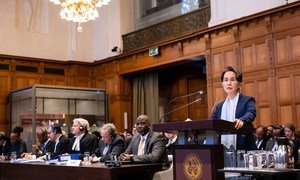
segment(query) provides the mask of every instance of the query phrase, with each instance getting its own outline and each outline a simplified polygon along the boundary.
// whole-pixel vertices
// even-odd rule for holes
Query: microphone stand
[[[198,94],[202,95],[203,93],[203,91],[199,91],[189,94],[177,97],[173,98],[172,100],[168,102],[168,106],[169,105],[173,102],[179,99],[185,98],[191,96]]]
[[[197,99],[189,103],[174,109],[173,110],[166,113],[160,117],[159,121],[160,123],[162,119],[166,116],[172,113],[185,107],[187,107],[192,104],[193,104],[202,100],[202,98],[198,98],[200,99]]]
[[[177,97],[174,98],[170,101],[168,103],[166,107],[167,111],[168,112],[163,115],[164,116],[165,116],[169,114],[173,111],[177,109],[175,109],[169,112],[169,105],[175,101],[179,100],[180,99],[189,97],[195,95],[200,94],[198,95],[202,95],[203,93],[203,91],[201,90],[193,93],[192,93]],[[162,119],[161,117],[159,122],[161,122],[161,118]],[[187,105],[189,105],[188,103]]]

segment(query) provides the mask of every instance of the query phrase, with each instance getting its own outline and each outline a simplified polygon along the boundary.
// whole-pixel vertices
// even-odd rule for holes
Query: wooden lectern
[[[219,119],[212,119],[210,120],[197,120],[193,121],[173,122],[161,124],[153,124],[153,130],[159,132],[167,132],[178,131],[178,144],[180,145],[175,145],[173,149],[173,155],[174,179],[180,180],[187,179],[192,179],[215,180],[224,179],[224,174],[216,172],[219,169],[223,169],[224,165],[223,149],[223,145],[221,143],[221,134],[245,134],[249,132],[253,127],[244,126],[238,130],[234,128],[234,124],[231,122]],[[201,144],[198,139],[199,135],[205,136],[205,144]],[[189,134],[193,134],[193,142],[188,141]]]

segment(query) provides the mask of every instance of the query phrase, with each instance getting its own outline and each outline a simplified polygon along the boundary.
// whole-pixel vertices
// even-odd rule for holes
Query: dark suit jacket
[[[254,97],[246,96],[240,93],[236,111],[235,118],[242,120],[244,123],[250,125],[252,129],[252,123],[254,120],[256,116],[256,110],[255,101]],[[248,134],[244,135],[237,134],[237,149],[252,150],[256,150],[255,137],[253,133],[254,127]],[[222,107],[225,101],[222,101],[217,105],[215,110],[213,113],[211,118],[215,118],[220,119],[221,117]]]
[[[265,148],[266,151],[271,151],[273,148],[275,144],[276,140],[275,139],[271,139],[267,141]]]
[[[123,138],[119,135],[117,135],[113,140],[111,144],[109,144],[109,147],[107,152],[106,155],[103,155],[103,151],[106,145],[106,143],[102,140],[99,141],[98,147],[95,151],[95,153],[97,157],[101,157],[100,160],[100,162],[105,162],[107,160],[111,160],[110,157],[110,155],[116,155],[117,157],[122,153],[125,151],[125,142]]]
[[[8,155],[10,155],[12,151],[13,152],[15,151],[18,159],[19,158],[20,158],[23,153],[27,152],[27,150],[26,143],[21,139],[19,139],[15,144],[11,143],[10,143]]]
[[[82,160],[85,152],[90,152],[88,153],[93,154],[95,149],[95,139],[89,133],[85,133],[83,137],[81,138],[80,143],[80,151],[78,151],[72,150],[73,145],[75,141],[76,137],[74,137],[70,140],[69,153],[70,154],[79,154],[79,158]]]
[[[36,156],[38,157],[43,156],[48,152],[52,153],[54,150],[54,148],[55,142],[54,142],[50,140],[48,141],[47,139],[47,141],[40,145],[39,148],[40,149],[39,152],[37,152]],[[47,144],[44,143],[48,142],[47,143]]]
[[[60,136],[59,141],[56,147],[56,151],[54,153],[55,146],[55,142],[53,142],[53,150],[51,154],[51,158],[57,157],[59,155],[63,154],[68,153],[70,139],[66,137],[65,138],[62,134],[62,136]]]
[[[131,142],[125,152],[127,154],[133,154],[133,160],[134,162],[143,163],[148,163],[159,162],[168,164],[168,159],[166,151],[166,146],[165,141],[163,136],[157,132],[154,132],[150,130],[147,138],[146,141],[145,147],[145,151],[144,155],[137,155],[138,151],[138,147],[141,136],[139,133],[135,134],[132,139]]]
[[[268,141],[268,138],[267,137],[263,139],[261,145],[260,143],[259,147],[256,148],[259,150],[266,150],[266,145]]]

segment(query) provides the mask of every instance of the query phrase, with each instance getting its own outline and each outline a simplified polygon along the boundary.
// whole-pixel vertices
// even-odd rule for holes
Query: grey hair
[[[74,122],[72,123],[77,122],[81,125],[80,126],[84,127],[88,132],[90,130],[89,123],[86,119],[80,118],[76,118],[72,121]]]

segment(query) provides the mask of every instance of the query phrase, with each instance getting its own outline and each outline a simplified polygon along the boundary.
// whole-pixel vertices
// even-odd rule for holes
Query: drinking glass
[[[235,151],[229,150],[225,150],[224,157],[224,169],[235,169],[236,165]]]
[[[239,169],[244,169],[246,168],[245,163],[245,150],[237,150],[236,156],[237,164],[236,168]]]
[[[248,162],[248,166],[250,170],[253,170],[255,165],[256,165],[256,159],[254,153],[255,155],[254,151],[249,151],[247,152]]]
[[[17,155],[16,151],[12,151],[14,152],[11,152],[11,156],[10,157],[11,161],[15,161],[17,159]]]
[[[267,153],[267,168],[274,168],[274,164],[275,160],[274,153],[270,151],[270,152]]]
[[[259,161],[260,165],[259,164],[260,168],[260,169],[269,167],[267,165],[267,151],[262,150],[262,151],[259,152],[260,158],[260,163]]]
[[[90,153],[88,152],[84,152],[84,155],[83,162],[86,166],[87,165],[91,164],[90,159]]]

